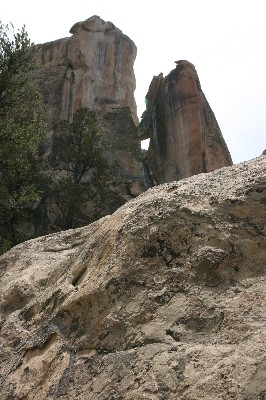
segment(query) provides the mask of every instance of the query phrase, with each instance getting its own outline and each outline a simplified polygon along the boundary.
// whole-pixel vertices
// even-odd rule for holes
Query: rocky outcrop
[[[153,188],[123,206],[114,213],[84,228],[63,232],[26,242],[14,248],[0,258],[1,290],[1,372],[1,399],[114,399],[247,400],[265,399],[266,393],[265,369],[266,365],[265,293],[266,253],[265,225],[266,215],[266,157],[262,156],[255,160]]]
[[[136,126],[137,121],[136,106],[134,97],[135,81],[133,66],[136,55],[136,47],[132,40],[125,35],[110,22],[106,22],[96,15],[84,21],[76,23],[70,30],[72,36],[47,43],[39,45],[39,63],[40,67],[34,74],[42,89],[48,114],[48,130],[46,138],[42,144],[42,150],[44,162],[41,168],[45,175],[52,176],[55,181],[61,175],[66,175],[66,171],[51,166],[51,159],[56,159],[57,155],[64,144],[64,135],[55,131],[54,126],[61,120],[72,121],[74,112],[82,108],[87,108],[96,112],[98,119],[102,142],[103,154],[113,175],[112,183],[108,183],[108,196],[101,206],[100,215],[105,215],[115,210],[126,201],[140,194],[152,185],[147,171],[147,167],[143,160],[141,146]],[[39,213],[43,218],[46,233],[61,229],[59,211],[49,199],[41,204]],[[88,205],[87,209],[89,216],[92,206]],[[37,228],[39,223],[37,218]]]
[[[178,61],[175,69],[165,78],[161,75],[153,78],[146,99],[147,107],[139,127],[139,133],[142,140],[150,136],[150,144],[148,154],[148,161],[157,183],[163,183],[181,179],[203,172],[209,172],[221,167],[232,165],[232,160],[214,115],[202,91],[195,67],[187,61]]]
[[[82,22],[78,22],[70,29],[71,37],[57,40],[40,45],[40,68],[35,75],[43,87],[49,116],[50,123],[61,119],[70,120],[74,112],[83,107],[100,110],[105,112],[111,111],[113,107],[129,107],[133,117],[136,122],[136,106],[134,97],[135,81],[133,66],[136,55],[136,46],[132,41],[110,22],[106,22],[96,15]]]
[[[136,55],[136,46],[132,41],[110,22],[106,22],[96,15],[82,22],[78,22],[70,29],[71,37],[39,45],[39,60],[40,68],[34,73],[42,88],[48,113],[48,119],[50,130],[47,136],[47,140],[43,146],[43,150],[48,154],[53,151],[53,144],[54,138],[53,125],[60,120],[71,121],[75,111],[85,107],[96,111],[103,130],[106,143],[112,143],[112,151],[108,151],[108,146],[104,149],[106,159],[111,167],[115,163],[119,164],[120,177],[126,180],[125,184],[130,186],[131,181],[133,185],[133,189],[139,187],[138,194],[142,192],[149,186],[149,182],[145,180],[145,170],[141,157],[141,146],[135,126],[137,120],[136,105],[134,97],[135,81],[133,66]],[[117,133],[117,139],[115,135],[121,114],[122,116],[121,128]],[[132,157],[133,153],[137,157]]]
[[[132,41],[110,22],[106,22],[96,15],[84,21],[76,23],[70,30],[71,37],[39,45],[39,69],[34,73],[42,88],[48,113],[49,131],[42,145],[42,149],[45,161],[55,157],[64,138],[54,131],[54,124],[61,120],[71,121],[74,112],[83,107],[96,111],[102,132],[104,156],[111,170],[115,171],[114,184],[110,185],[108,200],[101,210],[101,215],[105,215],[113,211],[126,201],[138,195],[153,185],[180,179],[202,172],[207,172],[233,163],[214,116],[201,90],[199,80],[193,65],[185,61],[178,62],[176,69],[164,78],[162,74],[152,80],[147,96],[147,109],[139,127],[139,135],[136,127],[137,121],[136,106],[134,98],[135,80],[133,66],[136,55],[136,46]],[[52,207],[48,201],[42,204],[40,214],[45,215],[44,219],[48,232],[63,229],[58,224],[57,214],[49,211]],[[151,137],[147,160],[143,158],[140,140]],[[46,175],[54,176],[62,171],[55,172],[48,161],[43,168]]]

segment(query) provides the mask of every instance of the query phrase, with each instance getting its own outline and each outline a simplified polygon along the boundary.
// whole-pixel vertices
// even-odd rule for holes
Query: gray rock
[[[251,400],[264,399],[266,391],[265,369],[266,365],[265,293],[266,253],[265,227],[266,213],[266,160],[264,156],[248,162],[153,188],[123,206],[114,213],[84,228],[62,232],[26,242],[14,248],[0,258],[1,366],[1,399],[121,399],[220,400],[224,399]]]

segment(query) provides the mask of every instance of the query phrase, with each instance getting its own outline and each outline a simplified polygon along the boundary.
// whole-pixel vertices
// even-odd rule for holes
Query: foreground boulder
[[[214,114],[203,93],[195,67],[189,61],[181,60],[176,63],[176,68],[165,77],[161,74],[153,78],[146,97],[146,110],[143,115],[139,128],[139,134],[142,139],[150,138],[150,144],[147,159],[157,183],[164,183],[182,179],[203,172],[209,172],[222,167],[232,165],[232,161],[229,151],[225,142]]]
[[[255,160],[153,188],[123,206],[114,213],[86,227],[59,233],[23,243],[1,257],[1,306],[1,399],[154,399],[211,400],[218,399],[257,400],[266,398],[266,368],[265,289],[266,255],[265,223],[266,219],[266,157],[262,156]]]

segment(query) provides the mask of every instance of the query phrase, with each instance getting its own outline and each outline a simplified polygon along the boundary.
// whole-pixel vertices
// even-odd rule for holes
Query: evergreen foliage
[[[32,78],[31,73],[36,67],[36,47],[31,43],[27,33],[25,27],[15,33],[13,26],[5,26],[0,22],[0,254],[12,246],[22,241],[24,237],[19,227],[30,221],[34,207],[40,196],[40,190],[38,186],[36,158],[38,154],[38,145],[46,129],[45,117],[42,96],[36,81]]]
[[[52,195],[52,200],[60,212],[61,218],[60,223],[63,229],[67,229],[77,227],[93,221],[101,216],[101,203],[104,197],[106,181],[111,178],[111,173],[103,154],[101,131],[98,125],[97,117],[94,111],[84,108],[77,111],[74,115],[71,123],[64,121],[58,124],[55,130],[57,133],[57,141],[55,141],[55,151],[57,148],[57,154],[51,162],[57,170],[61,170],[61,177],[57,176],[53,183],[50,192]]]
[[[105,206],[108,190],[107,183],[112,177],[111,173],[103,154],[103,147],[102,136],[95,112],[84,108],[76,112],[71,123],[64,121],[58,123],[54,130],[55,134],[54,147],[48,163],[46,157],[42,159],[38,149],[47,129],[46,119],[42,94],[34,75],[34,70],[38,66],[36,61],[38,49],[31,42],[26,31],[25,27],[15,32],[13,26],[4,26],[0,21],[0,255],[21,241],[51,232],[51,223],[55,223],[55,230],[67,229],[82,226],[95,220],[105,214]]]

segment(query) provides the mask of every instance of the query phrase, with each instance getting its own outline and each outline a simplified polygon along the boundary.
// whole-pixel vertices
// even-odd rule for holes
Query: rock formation
[[[153,78],[146,98],[147,108],[144,114],[139,128],[140,138],[144,139],[150,137],[150,144],[148,152],[148,161],[157,183],[163,183],[181,179],[203,172],[209,172],[221,167],[232,165],[232,160],[214,115],[202,91],[197,73],[193,65],[186,61],[178,61],[175,69],[165,78],[161,74]]]
[[[54,125],[61,120],[71,121],[74,112],[82,108],[88,108],[94,110],[97,114],[103,138],[103,144],[104,156],[111,169],[115,171],[115,185],[110,186],[110,194],[102,210],[102,215],[112,212],[129,199],[138,195],[151,186],[149,176],[146,165],[143,160],[140,142],[136,126],[137,122],[136,105],[134,97],[135,81],[133,66],[136,55],[136,46],[132,41],[110,22],[106,22],[96,15],[84,21],[76,23],[70,30],[72,36],[47,43],[39,45],[39,62],[40,68],[34,73],[43,91],[48,115],[49,131],[45,140],[42,145],[45,160],[58,153],[58,148],[65,139],[54,132]],[[50,212],[54,207],[45,203],[40,212],[44,217],[48,231],[60,230],[56,212]],[[66,173],[61,168],[57,173],[48,161],[43,168],[46,174],[54,176]]]
[[[110,201],[102,206],[101,214],[105,215],[112,212],[129,199],[138,195],[156,183],[162,183],[180,179],[202,172],[208,172],[220,167],[231,164],[231,159],[214,116],[200,88],[200,84],[194,67],[189,63],[184,61],[178,62],[176,69],[165,78],[161,74],[153,79],[147,97],[147,110],[139,129],[140,137],[136,126],[138,122],[134,97],[135,81],[133,66],[136,55],[136,46],[132,41],[110,22],[106,22],[96,15],[84,21],[76,23],[70,30],[70,37],[39,45],[39,69],[34,73],[42,88],[48,113],[49,131],[42,147],[45,160],[49,160],[58,153],[58,147],[65,139],[53,130],[54,124],[61,120],[71,121],[74,112],[83,107],[89,108],[97,112],[104,138],[104,156],[111,168],[116,171],[115,184],[110,187]],[[61,229],[54,206],[47,202],[42,204],[39,214],[44,216],[48,232]],[[143,159],[140,140],[147,137],[151,137],[147,161]],[[51,176],[57,175],[49,162],[42,169]],[[57,174],[65,173],[62,169]]]
[[[262,156],[255,160],[153,188],[123,206],[114,213],[86,227],[59,233],[26,242],[14,248],[0,258],[1,285],[0,290],[1,334],[0,399],[71,399],[102,400],[118,399],[221,400],[225,399],[252,400],[266,399],[265,369],[266,365],[265,293],[266,253],[265,227],[266,213],[266,157]]]
[[[70,29],[71,37],[58,40],[40,45],[40,69],[37,73],[37,78],[44,89],[46,102],[49,113],[49,121],[55,121],[62,119],[69,120],[77,109],[84,107],[101,110],[105,112],[111,111],[113,107],[129,107],[135,122],[137,118],[134,91],[136,87],[133,66],[136,55],[136,46],[132,41],[110,22],[106,22],[96,15],[82,22],[78,22]]]

